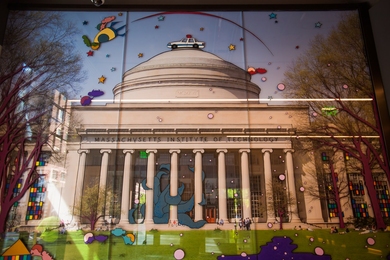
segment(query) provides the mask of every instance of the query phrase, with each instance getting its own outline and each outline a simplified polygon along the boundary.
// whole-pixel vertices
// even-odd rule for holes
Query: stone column
[[[195,201],[194,205],[195,215],[194,221],[198,221],[203,219],[203,206],[198,204],[202,202],[203,196],[203,189],[202,168],[202,153],[204,153],[204,149],[197,149],[192,151],[195,153],[195,161],[194,178],[195,188],[194,186],[195,194]]]
[[[286,165],[287,181],[287,185],[290,198],[292,201],[289,206],[291,208],[289,209],[291,216],[291,221],[292,223],[296,223],[301,222],[299,217],[297,205],[297,198],[295,180],[294,175],[293,160],[292,153],[295,151],[292,149],[285,149],[283,150],[286,155]]]
[[[219,216],[219,220],[223,219],[224,223],[228,223],[227,208],[227,203],[226,182],[226,168],[225,157],[225,153],[227,153],[227,149],[219,149],[217,150],[218,156],[218,200],[219,204],[218,208]]]
[[[76,188],[76,192],[75,196],[76,200],[82,196],[83,187],[85,170],[86,156],[90,151],[88,150],[78,150],[79,158],[79,164],[77,176]]]
[[[124,170],[122,191],[121,212],[121,216],[119,225],[125,224],[129,224],[128,214],[129,210],[131,207],[132,196],[132,192],[133,170],[131,169],[132,159],[132,155],[134,152],[134,150],[123,150],[124,155],[125,153]]]
[[[100,150],[100,153],[102,153],[101,168],[100,174],[100,178],[99,187],[106,187],[107,175],[108,171],[108,167],[109,153],[111,153],[111,151],[110,149],[106,149],[104,150]]]
[[[243,214],[243,218],[252,218],[251,209],[251,193],[250,188],[249,167],[249,160],[248,155],[250,151],[250,149],[241,149],[240,148],[239,153],[241,153],[241,169],[242,191],[242,200]]]
[[[272,149],[262,149],[264,164],[265,185],[266,193],[265,191],[266,197],[267,217],[267,223],[270,222],[274,222],[275,216],[274,217],[274,212],[270,212],[269,207],[273,202],[273,198],[272,179],[271,160],[270,155],[273,151]]]
[[[178,155],[180,152],[180,150],[170,150],[171,156],[171,162],[170,183],[170,196],[177,196],[178,194]],[[176,226],[178,223],[177,209],[177,205],[170,205],[170,217],[169,222],[172,225]]]
[[[147,178],[146,185],[149,189],[145,191],[146,195],[146,204],[145,219],[145,223],[154,223],[153,218],[154,203],[153,198],[153,194],[155,171],[156,166],[155,163],[155,153],[157,153],[157,150],[146,150],[146,153],[148,153],[147,170]]]
[[[109,153],[111,153],[111,150],[109,149],[104,149],[99,152],[102,153],[101,168],[100,174],[99,189],[104,188],[106,189],[106,185],[107,179],[108,169]],[[106,208],[104,206],[103,216],[104,214],[103,219],[100,219],[99,222],[104,221],[106,212]],[[100,199],[105,201],[106,199],[105,193],[104,195],[100,195],[103,197],[99,198]]]
[[[78,201],[81,197],[83,193],[83,188],[85,171],[86,157],[86,155],[91,151],[87,150],[78,150],[77,152],[79,155],[79,165],[77,170],[77,174],[76,187],[75,201]],[[76,223],[80,223],[80,219],[79,216],[75,216],[75,221]],[[25,215],[24,218],[25,220]]]

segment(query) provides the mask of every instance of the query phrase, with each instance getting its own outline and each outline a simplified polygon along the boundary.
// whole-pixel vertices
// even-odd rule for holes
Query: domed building
[[[286,221],[293,223],[307,222],[314,223],[323,222],[322,212],[309,209],[321,207],[320,202],[307,197],[299,188],[306,178],[302,173],[302,158],[295,158],[291,138],[299,127],[306,127],[309,123],[307,106],[271,106],[259,103],[260,88],[251,82],[251,75],[246,71],[210,53],[198,49],[182,48],[162,53],[125,72],[122,81],[113,88],[114,104],[83,106],[71,106],[71,113],[80,123],[76,137],[68,140],[67,171],[66,189],[76,191],[63,197],[68,206],[82,194],[85,187],[95,184],[112,188],[115,198],[105,212],[106,219],[110,218],[120,226],[129,229],[142,223],[161,230],[168,227],[187,228],[215,228],[215,223],[222,220],[227,225],[233,225],[242,218],[251,218],[257,228],[267,228],[267,223],[274,223],[278,217],[270,207],[274,202],[274,181],[283,181],[285,189],[279,196],[279,200],[294,199],[287,207]]]
[[[123,82],[119,84],[113,89],[115,101],[139,99],[161,99],[184,98],[213,99],[258,99],[260,91],[259,87],[250,81],[250,74],[233,64],[223,60],[215,55],[198,49],[186,48],[182,48],[160,54],[126,72],[123,76]]]

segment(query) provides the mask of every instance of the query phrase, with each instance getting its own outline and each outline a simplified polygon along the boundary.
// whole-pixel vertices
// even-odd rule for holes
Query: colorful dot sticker
[[[281,83],[280,82],[277,86],[277,89],[280,91],[284,91],[285,89],[285,84]]]
[[[185,256],[185,252],[181,249],[177,249],[174,253],[174,257],[176,260],[180,260],[184,258]]]

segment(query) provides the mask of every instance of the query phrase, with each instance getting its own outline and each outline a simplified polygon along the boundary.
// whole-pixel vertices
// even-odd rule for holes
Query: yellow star
[[[143,53],[139,53],[138,56],[139,58],[143,57]]]
[[[230,51],[235,50],[235,45],[231,44],[230,43],[229,48]]]
[[[98,81],[99,85],[101,82],[103,85],[106,79],[103,75],[99,78],[99,83]]]

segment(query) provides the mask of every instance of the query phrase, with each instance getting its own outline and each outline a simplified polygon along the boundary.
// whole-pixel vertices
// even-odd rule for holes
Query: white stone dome
[[[223,60],[217,56],[199,49],[183,48],[179,48],[159,54],[127,71],[123,76],[123,82],[116,85],[113,91],[115,101],[126,100],[149,99],[248,99],[255,99],[259,98],[260,88],[255,84],[250,81],[251,76],[248,72],[229,62]]]

